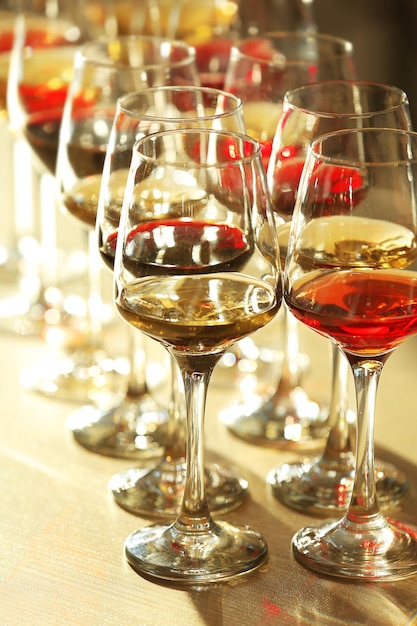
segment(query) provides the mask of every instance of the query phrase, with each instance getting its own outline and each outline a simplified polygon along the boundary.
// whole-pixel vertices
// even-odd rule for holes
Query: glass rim
[[[208,167],[227,167],[231,164],[238,166],[249,163],[256,157],[261,163],[261,147],[258,141],[246,134],[233,131],[220,130],[209,128],[185,128],[181,129],[173,129],[160,131],[146,135],[136,140],[133,146],[132,154],[136,158],[140,158],[146,161],[150,162],[154,161],[154,157],[143,152],[140,148],[147,143],[155,143],[159,139],[170,136],[172,137],[177,136],[182,138],[186,135],[193,135],[222,136],[236,139],[248,146],[252,146],[253,151],[249,154],[246,153],[241,156],[211,163],[203,163],[193,162],[193,167],[199,168]],[[165,161],[168,164],[181,166],[182,161]]]
[[[309,154],[316,160],[319,160],[327,164],[333,164],[354,167],[386,167],[394,164],[399,165],[404,164],[417,163],[417,132],[410,129],[406,129],[383,127],[364,127],[360,128],[342,129],[325,133],[312,140],[309,146],[306,161],[309,160]],[[396,136],[406,138],[413,141],[415,145],[415,153],[408,158],[401,159],[395,158],[387,158],[386,160],[372,161],[366,159],[362,160],[346,157],[325,155],[320,151],[319,146],[335,139],[354,135],[358,136],[364,134],[364,145],[366,141],[366,135],[377,135]]]
[[[122,69],[137,69],[146,70],[159,67],[160,63],[155,62],[139,64],[136,66],[131,66],[119,62],[110,58],[104,58],[99,54],[93,52],[100,50],[108,50],[110,46],[118,43],[125,44],[140,42],[148,43],[155,46],[165,44],[169,45],[171,49],[174,48],[183,50],[187,53],[183,58],[170,62],[171,67],[180,67],[187,64],[191,61],[195,62],[196,52],[194,46],[188,44],[184,41],[167,37],[157,37],[150,35],[140,35],[131,34],[109,37],[101,37],[93,41],[88,41],[79,46],[78,55],[81,64],[89,63],[101,67]]]
[[[257,61],[266,65],[279,66],[295,64],[300,65],[302,64],[307,66],[311,65],[311,59],[287,58],[284,51],[277,48],[276,53],[280,55],[276,60],[259,57],[241,50],[241,46],[255,40],[260,40],[273,41],[273,39],[280,39],[314,41],[328,43],[338,44],[340,48],[339,56],[347,56],[353,59],[354,47],[351,41],[335,35],[325,33],[321,33],[312,30],[298,31],[274,30],[276,31],[270,31],[253,38],[247,37],[233,44],[231,53],[238,54],[243,58]]]
[[[119,98],[117,104],[118,110],[133,118],[148,121],[164,121],[169,122],[174,121],[179,123],[184,122],[207,120],[223,119],[236,114],[236,112],[243,112],[242,100],[236,95],[220,89],[205,86],[183,85],[179,86],[173,85],[162,85],[164,86],[149,87],[125,94]],[[175,92],[191,92],[189,91],[211,94],[220,96],[235,103],[235,108],[219,113],[215,113],[210,115],[192,116],[179,116],[174,118],[170,116],[144,114],[136,113],[130,109],[125,105],[125,101],[140,95],[148,93]]]
[[[288,110],[299,111],[308,114],[313,114],[323,118],[334,118],[336,117],[341,119],[346,117],[351,119],[364,118],[379,114],[390,112],[404,105],[409,106],[409,99],[407,93],[402,89],[393,85],[372,81],[349,79],[338,79],[326,81],[317,81],[313,83],[306,84],[290,89],[284,94],[283,103],[283,110]],[[342,112],[328,111],[318,106],[314,107],[304,106],[293,102],[293,98],[307,92],[317,93],[321,87],[337,88],[338,86],[343,87],[368,87],[381,92],[381,94],[386,91],[394,95],[398,96],[398,101],[385,107],[358,113],[354,111],[346,112]]]

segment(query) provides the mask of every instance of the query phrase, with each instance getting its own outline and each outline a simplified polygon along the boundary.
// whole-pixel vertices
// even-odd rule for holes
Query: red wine
[[[287,297],[287,302],[296,318],[316,331],[326,336],[334,339],[350,353],[372,358],[390,351],[403,341],[407,336],[417,332],[417,273],[400,270],[381,270],[373,268],[366,269],[341,270],[323,273],[311,279],[306,277],[295,282],[291,291]]]
[[[201,85],[219,89],[224,89],[224,82],[230,56],[231,49],[233,44],[231,40],[219,38],[204,42],[195,45],[196,55],[196,63]]]
[[[121,316],[130,324],[156,339],[170,345],[183,352],[195,354],[209,354],[225,349],[233,343],[268,323],[276,314],[282,297],[265,283],[234,274],[220,273],[215,275],[149,277],[124,287],[116,298],[116,305]]]
[[[118,233],[118,228],[106,238],[105,242],[103,238],[103,233],[101,227],[99,227],[99,251],[102,259],[105,264],[109,269],[113,271],[114,267],[114,262],[116,246]]]
[[[68,84],[57,86],[55,88],[51,88],[47,83],[37,85],[21,84],[19,87],[19,96],[23,107],[27,113],[32,113],[42,111],[51,108],[56,108],[64,106],[68,89]]]
[[[251,245],[243,232],[235,226],[228,224],[209,223],[205,221],[181,219],[167,219],[148,222],[139,225],[128,235],[125,247],[124,264],[134,276],[139,277],[156,274],[187,274],[204,273],[216,271],[238,271],[247,262],[251,252]]]
[[[323,164],[319,164],[312,173],[309,182],[309,187],[316,195],[316,201],[323,204],[322,215],[330,215],[335,212],[335,204],[338,208],[339,213],[345,204],[345,211],[359,202],[363,197],[366,190],[365,178],[359,169],[349,167]],[[274,211],[285,219],[289,219],[292,215],[303,169],[305,157],[300,155],[294,146],[294,156],[278,158],[273,176],[273,185],[271,193],[271,199]],[[290,151],[291,147],[287,146],[281,152]]]
[[[82,114],[77,113],[72,125],[71,138],[67,145],[67,154],[69,163],[73,169],[76,176],[81,179],[88,176],[102,173],[108,141],[110,135],[113,119],[109,113],[109,117],[94,117],[93,112],[86,112]],[[98,137],[95,127],[99,121],[101,125],[101,133]]]
[[[62,110],[49,111],[49,110],[44,113],[31,115],[28,119],[24,131],[25,137],[33,150],[37,155],[48,170],[53,174],[55,173],[59,137],[62,115]]]

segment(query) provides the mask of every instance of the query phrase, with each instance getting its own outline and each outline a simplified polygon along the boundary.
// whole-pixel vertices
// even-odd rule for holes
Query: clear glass
[[[283,266],[287,249],[289,228],[304,160],[310,142],[321,134],[345,128],[358,128],[375,126],[411,129],[408,98],[403,91],[393,86],[361,81],[324,81],[290,90],[285,96],[282,116],[275,136],[268,174],[268,183],[274,211],[287,222],[277,230]],[[354,472],[354,438],[352,434],[354,412],[349,410],[348,387],[349,368],[336,345],[332,347],[333,370],[328,423],[330,430],[324,452],[320,458],[281,465],[270,472],[268,479],[276,496],[289,506],[322,515],[329,515],[346,508],[352,491]],[[407,491],[407,481],[405,475],[390,464],[377,461],[377,486],[379,502],[387,506],[397,506]],[[283,434],[288,426],[293,426],[295,420],[281,421],[280,426]]]
[[[336,343],[348,359],[353,373],[357,404],[356,455],[354,482],[349,507],[342,519],[304,528],[293,536],[292,547],[296,559],[309,568],[324,574],[360,581],[394,580],[417,573],[417,530],[383,515],[378,502],[374,453],[374,430],[377,389],[383,366],[392,352],[410,335],[417,332],[417,276],[415,262],[417,256],[416,219],[417,183],[417,135],[411,131],[382,128],[355,128],[322,135],[312,142],[307,154],[292,220],[284,278],[285,302],[299,321]]]
[[[53,15],[47,16],[40,6],[29,3],[24,14],[17,10],[12,37],[13,45],[11,49],[5,92],[9,133],[14,137],[12,156],[15,160],[12,176],[15,180],[14,202],[15,206],[15,233],[14,242],[18,271],[16,275],[16,299],[11,298],[1,320],[2,328],[19,334],[44,336],[50,326],[56,324],[64,327],[64,320],[69,317],[59,290],[54,195],[42,193],[45,186],[51,188],[55,166],[60,118],[71,73],[76,46],[82,41],[85,35],[74,4],[73,10],[57,1]],[[21,189],[22,171],[25,171],[25,190]]]
[[[228,346],[269,322],[275,315],[281,303],[280,272],[275,230],[258,144],[246,136],[229,132],[188,128],[149,135],[136,143],[125,191],[114,265],[116,307],[124,320],[164,345],[177,363],[183,376],[187,414],[186,457],[186,479],[180,512],[174,522],[151,525],[132,533],[125,542],[126,558],[134,569],[149,577],[185,583],[207,582],[231,578],[258,567],[266,559],[267,547],[264,538],[249,527],[213,519],[210,513],[205,485],[203,431],[207,386],[215,365]]]
[[[194,59],[194,50],[184,43],[150,37],[128,36],[86,43],[76,56],[75,73],[68,97],[62,123],[58,156],[57,173],[63,210],[78,221],[88,236],[91,298],[90,323],[90,350],[75,356],[74,361],[79,356],[95,367],[86,367],[85,371],[94,373],[90,381],[84,377],[81,384],[94,386],[98,374],[103,379],[100,318],[100,284],[102,265],[98,252],[95,225],[104,161],[119,97],[138,88],[168,84],[195,85],[198,81]],[[95,400],[96,407],[81,407],[68,417],[68,427],[81,445],[95,452],[118,457],[142,457],[149,452],[153,456],[161,452],[166,433],[167,411],[153,400],[146,385],[146,359],[139,343],[140,337],[136,336],[130,348],[143,353],[130,355],[131,377],[129,383],[129,398],[121,411],[114,412],[113,407],[119,406],[121,395],[111,404]],[[110,388],[110,381],[102,386],[104,399]],[[137,408],[132,412],[132,397]]]
[[[128,174],[132,149],[137,139],[151,133],[188,127],[217,129],[244,132],[244,126],[241,101],[237,97],[215,89],[200,87],[167,86],[146,89],[128,94],[119,99],[107,150],[101,185],[100,196],[96,222],[99,250],[106,267],[113,271],[115,246],[124,189]],[[110,487],[117,502],[124,508],[136,514],[166,517],[176,515],[183,497],[185,478],[185,463],[184,406],[182,385],[177,384],[176,366],[172,363],[171,398],[168,414],[169,421],[163,456],[155,466],[146,468],[134,468],[116,475],[112,478]],[[211,511],[222,511],[234,508],[243,502],[247,494],[247,481],[218,465],[206,466],[206,487]],[[134,400],[128,390],[127,396],[122,404],[106,415],[108,421],[112,420],[116,437],[123,437],[126,446],[129,432],[119,432],[126,401],[132,416]],[[131,447],[137,445],[137,433],[144,418],[141,403],[136,401],[137,426],[132,419]],[[129,332],[135,337],[140,334],[128,325]]]
[[[318,81],[355,79],[356,75],[352,43],[337,37],[313,32],[277,31],[245,40],[233,48],[225,82],[226,89],[238,95],[244,104],[244,114],[247,133],[261,143],[265,169],[268,168],[274,138],[281,115],[284,96],[288,90]],[[305,381],[309,364],[308,356],[300,352],[297,323],[283,306],[279,322],[283,328],[284,341],[282,346],[277,345],[275,361],[281,360],[279,377],[272,394],[261,393],[257,404],[246,398],[222,412],[221,418],[234,434],[254,444],[288,448],[318,449],[324,445],[327,429],[326,423],[328,411],[327,402],[321,398],[311,397]],[[272,385],[276,379],[274,370],[257,355],[258,351],[252,347],[241,343],[234,347],[234,358],[228,353],[223,361],[225,376],[228,370],[238,378],[242,377],[241,370],[250,372],[249,376],[257,375],[261,378],[270,375]],[[257,337],[251,340],[256,343]]]

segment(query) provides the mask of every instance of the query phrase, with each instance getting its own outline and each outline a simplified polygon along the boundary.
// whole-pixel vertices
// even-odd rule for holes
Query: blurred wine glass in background
[[[115,38],[103,39],[88,43],[77,53],[74,78],[68,95],[61,128],[57,168],[57,177],[60,189],[60,202],[66,215],[75,219],[84,234],[89,257],[88,269],[90,282],[88,344],[84,349],[67,356],[73,361],[72,376],[66,375],[73,387],[91,389],[90,401],[69,415],[67,424],[77,441],[85,447],[98,453],[119,457],[140,457],[160,453],[166,432],[167,410],[156,403],[149,391],[146,379],[146,346],[139,332],[129,339],[130,359],[130,375],[126,402],[119,406],[125,392],[117,397],[112,394],[112,372],[107,371],[109,361],[103,345],[100,320],[102,303],[100,296],[101,275],[103,268],[98,252],[95,227],[104,161],[119,97],[124,94],[141,88],[168,84],[193,85],[198,83],[193,49],[183,42],[149,36],[126,35]],[[127,159],[131,152],[125,145]]]
[[[15,180],[15,246],[19,251],[20,287],[17,294],[3,303],[3,312],[0,323],[2,328],[26,335],[46,336],[50,328],[64,328],[73,317],[66,308],[60,288],[71,272],[70,259],[59,259],[56,239],[55,198],[54,174],[60,117],[72,69],[75,47],[92,35],[103,32],[101,23],[85,16],[81,2],[16,3],[16,17],[14,21],[13,40],[8,74],[7,97],[8,123],[16,156],[12,176]],[[25,174],[25,185],[21,184],[23,170]]]
[[[215,89],[204,87],[167,86],[146,89],[129,94],[120,98],[108,146],[102,179],[96,224],[98,235],[99,250],[106,266],[113,270],[114,258],[124,188],[127,180],[132,150],[136,141],[143,136],[164,130],[192,128],[207,128],[240,132],[244,132],[244,126],[241,101],[237,97]],[[169,359],[171,374],[171,395],[169,405],[168,425],[163,457],[155,466],[145,468],[139,467],[114,475],[110,482],[110,487],[118,504],[133,513],[155,517],[167,517],[177,515],[184,493],[186,471],[185,436],[185,419],[186,411],[182,381],[178,381],[178,367],[173,360]],[[206,464],[205,471],[207,496],[211,510],[218,512],[232,509],[241,504],[246,497],[248,484],[246,480],[218,464]],[[123,404],[107,415],[108,421],[113,420],[114,428],[122,421],[119,414],[126,412],[127,403],[131,413],[137,415],[137,422],[133,429],[132,446],[138,437],[146,417],[140,402],[134,413],[135,394],[129,391]],[[151,211],[154,192],[167,195],[172,184],[169,178],[149,188],[149,206]],[[79,438],[88,436],[88,426],[84,426],[84,434],[79,430],[74,433]],[[136,328],[131,339],[132,346],[137,333]]]
[[[298,323],[283,306],[276,323],[267,330],[283,336],[277,346],[275,355],[271,357],[270,333],[267,338],[267,361],[262,360],[262,343],[257,344],[257,336],[236,345],[234,352],[227,353],[222,361],[224,378],[228,369],[237,379],[242,378],[241,388],[252,391],[259,378],[265,381],[269,375],[269,388],[258,393],[245,394],[244,400],[222,411],[221,418],[234,434],[255,444],[280,447],[315,448],[323,446],[327,432],[328,401],[313,397],[308,393],[304,378],[308,369],[309,358],[299,350]],[[340,38],[316,32],[278,31],[244,40],[233,48],[225,83],[227,89],[241,97],[247,132],[261,143],[264,166],[268,168],[274,137],[282,112],[282,106],[285,93],[290,89],[319,80],[352,79],[356,74],[352,43]],[[274,379],[274,370],[270,363],[279,361],[280,365],[277,384]]]

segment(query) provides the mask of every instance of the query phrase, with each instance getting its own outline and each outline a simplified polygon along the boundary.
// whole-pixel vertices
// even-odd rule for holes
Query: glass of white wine
[[[207,387],[215,365],[230,345],[272,320],[281,304],[281,280],[275,228],[258,143],[245,135],[222,131],[185,128],[148,135],[136,143],[125,191],[114,264],[116,306],[122,318],[137,330],[145,333],[165,347],[176,361],[183,376],[187,415],[186,477],[181,507],[175,522],[150,525],[130,534],[125,543],[126,558],[135,570],[149,577],[192,584],[231,578],[254,569],[264,562],[267,552],[265,538],[250,528],[211,518],[205,487],[203,428]]]

